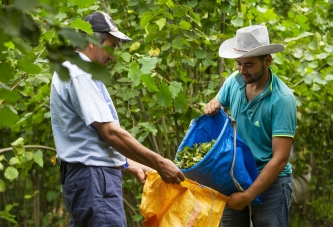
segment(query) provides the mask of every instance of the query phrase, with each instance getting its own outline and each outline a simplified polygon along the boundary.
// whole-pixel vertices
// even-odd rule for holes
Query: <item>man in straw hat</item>
[[[219,56],[226,58],[236,58],[237,70],[229,76],[216,96],[203,108],[206,115],[216,114],[220,108],[230,108],[230,113],[237,123],[237,132],[250,148],[255,159],[259,175],[252,185],[245,191],[231,194],[222,218],[221,226],[228,227],[250,226],[251,219],[255,227],[269,227],[282,226],[287,227],[291,198],[291,165],[288,160],[296,128],[296,103],[292,91],[279,79],[270,66],[272,62],[271,54],[284,51],[284,47],[279,44],[270,44],[266,26],[255,25],[239,29],[236,33],[236,37],[223,42],[219,49]],[[248,207],[253,199],[262,194],[263,198],[262,204]]]
[[[119,121],[115,107],[106,88],[102,82],[93,79],[91,74],[87,73],[71,62],[67,61],[62,64],[68,69],[70,76],[68,81],[62,81],[57,73],[53,74],[50,100],[52,128],[57,152],[57,157],[61,162],[61,179],[63,196],[66,208],[70,215],[70,227],[86,227],[96,226],[101,227],[127,227],[123,204],[122,185],[122,168],[134,174],[143,183],[146,178],[146,172],[154,168],[166,183],[179,184],[186,178],[174,163],[143,146],[128,132],[120,127]],[[118,42],[127,42],[132,40],[123,33],[119,31],[110,16],[102,12],[93,12],[83,19],[90,23],[94,33],[99,39],[100,45],[89,43],[82,49],[78,49],[78,55],[86,62],[92,61],[105,66],[116,59],[103,48],[107,47],[114,48],[118,47]]]

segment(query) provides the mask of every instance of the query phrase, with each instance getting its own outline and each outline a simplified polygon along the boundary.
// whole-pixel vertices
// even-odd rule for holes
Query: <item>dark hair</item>
[[[262,62],[264,60],[267,55],[268,57],[268,54],[264,55],[257,56]]]
[[[101,45],[102,44],[103,44],[105,40],[109,38],[111,35],[110,33],[104,32],[94,32],[94,34],[99,40]]]
[[[103,44],[105,40],[109,38],[111,36],[113,36],[109,33],[105,32],[94,32],[94,34],[98,39],[101,45],[102,44]],[[87,35],[87,33],[81,30],[78,30],[79,33]]]

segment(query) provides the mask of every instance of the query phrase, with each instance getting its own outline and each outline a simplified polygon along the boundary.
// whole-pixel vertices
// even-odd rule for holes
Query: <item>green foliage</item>
[[[175,161],[174,161],[179,168],[186,169],[190,168],[195,165],[202,160],[205,156],[211,149],[215,143],[216,141],[217,140],[212,140],[212,141],[199,144],[195,143],[194,145],[193,143],[193,147],[188,146],[184,146],[183,149],[177,152],[176,155]]]
[[[318,218],[331,218],[331,208],[314,205],[317,201],[331,201],[333,184],[331,171],[332,161],[333,107],[332,103],[333,83],[333,24],[329,19],[333,11],[333,1],[242,1],[239,6],[239,1],[169,0],[148,1],[138,0],[115,1],[107,0],[72,1],[58,0],[3,0],[0,12],[0,179],[0,226],[22,226],[58,226],[69,221],[62,202],[59,178],[59,171],[55,159],[54,145],[50,123],[49,96],[53,71],[57,71],[63,80],[68,80],[68,73],[60,64],[67,59],[71,61],[105,83],[116,107],[122,126],[146,146],[172,160],[191,120],[201,114],[203,105],[214,97],[225,79],[234,69],[234,60],[218,58],[218,48],[223,40],[233,37],[238,27],[253,24],[266,24],[269,30],[271,43],[282,43],[287,51],[273,55],[275,73],[293,90],[297,100],[298,112],[298,126],[295,142],[296,159],[292,160],[296,170],[295,174],[301,173],[304,167],[311,162],[314,176],[310,184],[312,202],[309,206],[311,216],[327,208],[327,214]],[[83,62],[73,50],[77,47],[82,47],[88,42],[99,43],[92,35],[90,25],[82,20],[84,16],[93,11],[108,11],[120,29],[133,39],[132,43],[122,45],[121,50],[115,50],[116,61],[106,68],[96,64]],[[134,178],[124,174],[124,193],[129,226],[140,226],[141,218],[138,208],[142,188]],[[78,34],[78,30],[85,31],[88,35]],[[308,216],[308,221],[316,220]]]

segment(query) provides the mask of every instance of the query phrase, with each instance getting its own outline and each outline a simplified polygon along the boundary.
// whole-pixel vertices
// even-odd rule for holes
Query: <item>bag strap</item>
[[[236,127],[236,123],[235,119],[230,116],[228,116],[231,122],[231,126],[233,127],[233,134],[234,152],[233,156],[232,165],[230,170],[230,174],[233,181],[236,187],[239,191],[244,191],[244,190],[238,182],[234,177],[234,173],[233,173],[236,157],[236,138],[237,134]]]
[[[232,165],[230,170],[230,174],[233,181],[236,186],[236,187],[239,191],[243,192],[244,190],[238,182],[234,177],[233,171],[235,163],[236,155],[236,148],[237,148],[236,144],[237,138],[236,139],[237,134],[236,127],[236,120],[230,116],[228,116],[231,122],[231,126],[233,127],[233,135],[234,151]],[[252,212],[251,203],[248,205],[249,209],[250,223],[250,227],[253,227],[252,218]]]

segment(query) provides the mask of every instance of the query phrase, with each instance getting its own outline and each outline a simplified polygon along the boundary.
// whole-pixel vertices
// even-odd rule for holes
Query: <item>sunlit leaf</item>
[[[332,81],[333,79],[333,74],[327,74],[325,78],[326,81]]]
[[[160,31],[162,30],[166,23],[166,19],[165,18],[161,18],[155,22],[158,26]]]
[[[296,40],[306,37],[314,35],[313,33],[309,32],[304,32],[298,36],[293,38],[289,38],[285,39],[285,42],[295,41]]]
[[[130,66],[128,76],[132,81],[132,87],[134,87],[138,85],[139,85],[140,81],[140,76],[141,78],[142,73],[139,67],[139,64],[135,61],[133,61]]]
[[[169,7],[174,8],[175,6],[172,0],[167,0],[167,3],[166,3]]]
[[[28,158],[26,159],[30,161],[31,160],[34,158],[34,152],[28,151],[26,152],[25,153],[25,157]]]
[[[24,139],[21,137],[15,140],[15,141],[10,144],[15,147],[16,146],[23,146],[24,144]]]
[[[231,19],[231,23],[236,27],[239,27],[243,26],[243,19],[242,19],[238,17],[232,20]]]
[[[17,224],[17,221],[15,219],[15,215],[10,214],[7,210],[3,210],[5,211],[0,211],[0,217],[12,223]]]
[[[12,166],[8,166],[10,167],[7,167],[4,174],[5,178],[11,181],[16,178],[17,178],[19,174],[18,170],[14,167]]]
[[[138,60],[139,63],[142,64],[141,70],[143,74],[150,74],[153,69],[155,69],[157,62],[157,58],[155,57],[151,57],[145,56],[139,59]]]
[[[34,161],[41,167],[43,167],[44,162],[43,161],[43,153],[39,150],[38,149],[35,153],[34,157]]]
[[[148,11],[142,15],[140,22],[140,26],[143,28],[147,26],[152,18],[153,18],[153,16],[152,12]]]
[[[151,48],[148,53],[149,55],[149,56],[153,57],[157,57],[160,53],[160,49],[158,48],[155,49]]]
[[[57,158],[55,153],[54,156],[53,154],[51,158],[51,162],[54,166],[57,162]]]
[[[327,58],[329,54],[327,53],[320,53],[322,54],[318,54],[316,55],[318,59],[323,59]]]
[[[58,13],[60,14],[58,14],[53,18],[59,19],[57,20],[61,21],[67,17],[67,14],[63,13]]]
[[[256,7],[259,12],[264,13],[268,10],[267,9],[262,7],[259,6],[261,5],[257,5],[257,7]]]
[[[141,76],[141,80],[142,82],[147,88],[150,92],[157,92],[158,90],[158,89],[154,83],[154,81],[152,77],[148,74],[145,74]]]
[[[179,23],[179,24],[182,29],[189,30],[191,28],[191,24],[183,20]]]
[[[327,60],[327,63],[331,66],[333,66],[333,58],[331,58]]]
[[[75,28],[83,31],[91,35],[93,34],[92,28],[90,23],[85,21],[80,18],[75,19],[70,25]]]
[[[297,14],[299,15],[296,15],[296,20],[301,23],[305,23],[308,19],[305,15],[301,14]]]
[[[18,158],[17,157],[13,157],[9,160],[9,164],[12,165],[19,164],[20,163]]]
[[[131,54],[130,54],[127,52],[123,52],[121,55],[122,59],[126,62],[130,62],[132,57]]]
[[[140,48],[140,42],[137,42],[133,43],[130,47],[130,52],[131,52]]]

